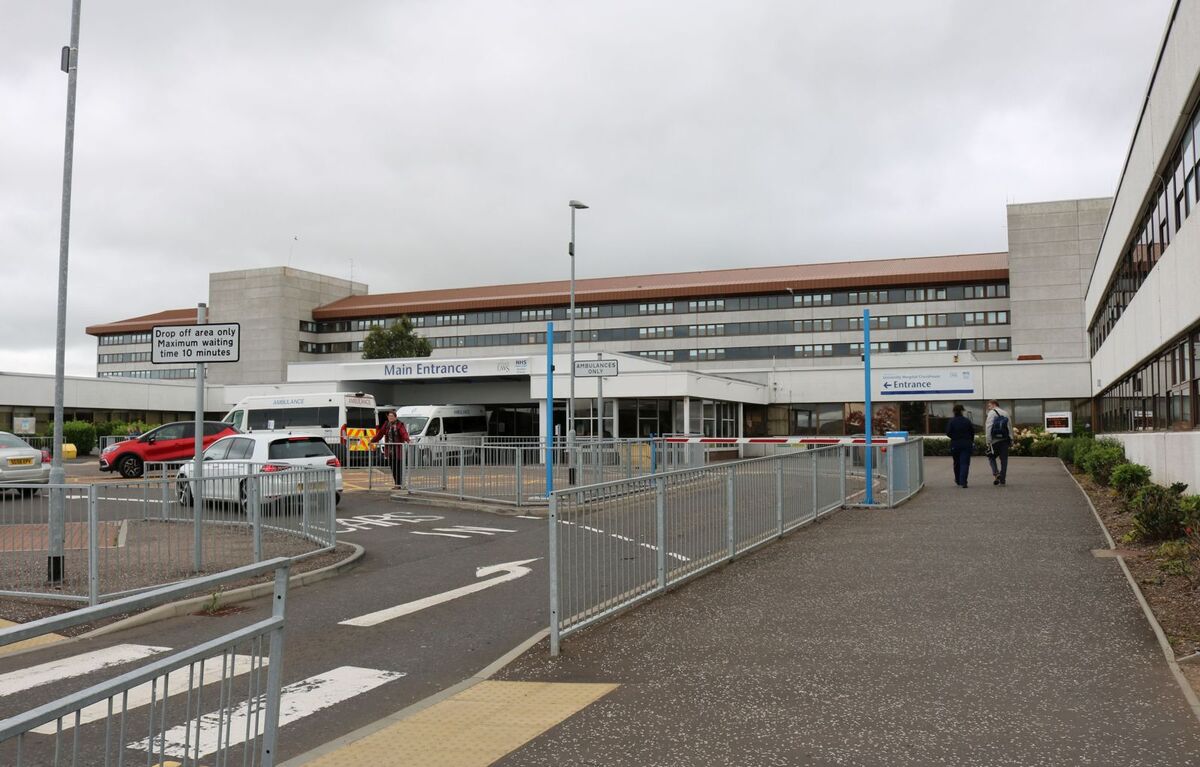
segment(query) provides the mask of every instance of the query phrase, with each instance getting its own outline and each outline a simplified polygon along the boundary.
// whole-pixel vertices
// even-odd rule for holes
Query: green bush
[[[950,439],[942,437],[927,437],[923,440],[924,448],[924,455],[929,457],[950,456]]]
[[[1181,495],[1175,487],[1169,488],[1148,482],[1134,494],[1129,508],[1133,511],[1133,521],[1134,531],[1140,539],[1149,541],[1172,540],[1185,534],[1185,515]]]
[[[1075,460],[1076,448],[1079,440],[1075,437],[1059,440],[1056,445],[1057,455],[1065,464],[1073,465]]]
[[[1098,441],[1087,452],[1085,457],[1077,464],[1088,473],[1094,481],[1104,486],[1109,483],[1111,473],[1116,467],[1126,462],[1123,449],[1120,444],[1110,441]]]
[[[1126,463],[1115,467],[1112,471],[1110,478],[1110,485],[1119,492],[1124,501],[1128,503],[1141,487],[1150,482],[1151,470],[1144,465],[1133,463]]]
[[[1190,534],[1200,535],[1200,495],[1187,495],[1181,497],[1180,502],[1181,506],[1181,510],[1185,518],[1185,526],[1190,529]]]
[[[1031,454],[1036,457],[1054,457],[1058,455],[1059,445],[1060,441],[1051,436],[1042,435],[1034,439],[1031,450]]]
[[[90,422],[74,420],[63,423],[63,442],[75,445],[79,456],[89,455],[95,447],[97,441],[95,429]]]

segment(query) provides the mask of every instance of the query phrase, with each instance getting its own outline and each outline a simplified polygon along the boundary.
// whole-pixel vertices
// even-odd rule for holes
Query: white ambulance
[[[479,444],[487,434],[487,412],[483,405],[426,405],[422,406],[407,406],[396,408],[398,419],[404,423],[412,442],[418,444],[448,443],[455,444]]]
[[[245,433],[268,432],[284,432],[297,435],[322,437],[334,450],[336,455],[344,461],[348,435],[374,433],[376,425],[375,414],[376,402],[373,395],[363,393],[335,392],[333,393],[252,396],[243,398],[222,420]]]

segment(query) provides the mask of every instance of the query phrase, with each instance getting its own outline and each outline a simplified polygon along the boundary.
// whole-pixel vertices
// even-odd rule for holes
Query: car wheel
[[[142,477],[144,468],[142,460],[134,455],[127,455],[120,458],[117,463],[118,470],[122,477],[130,479]]]
[[[178,485],[178,499],[181,506],[190,508],[193,504],[193,497],[189,482],[182,475],[177,479]]]
[[[336,492],[335,495],[335,507],[340,504],[340,502],[342,498],[342,493],[340,492]]]

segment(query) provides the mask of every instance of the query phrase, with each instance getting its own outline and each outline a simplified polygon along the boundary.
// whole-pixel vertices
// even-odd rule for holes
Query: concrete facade
[[[1012,352],[1014,356],[1039,355],[1045,359],[1088,359],[1086,323],[1082,307],[1106,220],[1112,204],[1112,198],[1087,199],[1007,205]]]
[[[240,362],[208,366],[208,376],[213,383],[272,383],[286,380],[287,365],[306,357],[299,350],[300,339],[311,336],[300,331],[300,322],[310,320],[313,308],[347,296],[366,294],[368,285],[286,267],[214,273],[210,275],[209,296],[209,322],[241,322]]]
[[[1187,483],[1189,493],[1200,493],[1200,431],[1154,432],[1105,434],[1123,443],[1127,460],[1150,467],[1153,473],[1152,479],[1159,484],[1168,485],[1174,482]]]

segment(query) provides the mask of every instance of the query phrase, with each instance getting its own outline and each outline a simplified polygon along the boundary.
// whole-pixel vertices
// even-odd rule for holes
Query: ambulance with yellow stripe
[[[301,436],[321,436],[327,443],[344,464],[347,452],[365,452],[371,449],[369,442],[376,429],[376,402],[373,395],[360,392],[334,392],[253,396],[242,398],[222,420],[245,433],[266,432],[278,432]]]

